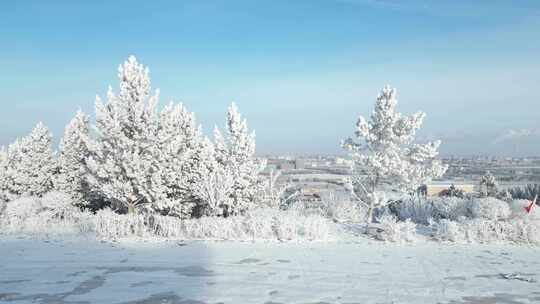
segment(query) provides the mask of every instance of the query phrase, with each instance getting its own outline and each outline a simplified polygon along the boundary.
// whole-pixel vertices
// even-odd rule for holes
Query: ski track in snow
[[[537,247],[498,245],[454,245],[431,243],[408,245],[387,244],[366,240],[334,243],[190,242],[178,247],[177,242],[151,242],[128,240],[111,243],[100,242],[90,238],[55,240],[47,241],[9,238],[0,240],[0,303],[140,303],[153,304],[180,303],[184,304],[245,303],[275,304],[280,303],[439,303],[443,304],[528,303],[540,303],[540,253]]]

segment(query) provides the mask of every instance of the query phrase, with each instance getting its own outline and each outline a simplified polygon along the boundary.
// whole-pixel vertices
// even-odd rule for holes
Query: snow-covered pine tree
[[[56,169],[56,160],[51,148],[51,135],[47,128],[40,122],[35,127],[30,134],[25,137],[16,140],[0,153],[0,180],[0,192],[3,200],[12,200],[24,195],[40,196],[53,189],[53,175]]]
[[[233,177],[234,181],[231,192],[229,205],[224,206],[223,214],[224,216],[240,214],[244,212],[256,203],[257,194],[260,193],[259,173],[264,169],[265,161],[260,160],[255,157],[255,133],[248,130],[247,121],[242,118],[235,104],[233,102],[228,109],[227,119],[225,128],[226,132],[224,137],[216,126],[214,130],[215,143],[214,147],[216,159],[219,165],[223,167]]]
[[[9,164],[9,160],[7,150],[3,145],[1,148],[0,146],[0,209],[2,209],[2,203],[8,201],[10,195],[8,186],[9,180],[8,170]]]
[[[107,103],[103,103],[99,97],[96,98],[96,113],[95,138],[89,138],[86,142],[90,154],[86,161],[89,174],[87,179],[92,189],[98,193],[106,200],[118,207],[127,209],[128,213],[133,213],[138,206],[156,201],[163,188],[159,173],[160,169],[160,162],[158,146],[158,140],[159,114],[157,110],[158,95],[159,91],[152,95],[148,70],[138,63],[134,56],[130,56],[126,62],[119,67],[120,92],[116,96],[109,86],[107,97]]]
[[[195,189],[202,179],[207,168],[212,166],[211,144],[203,135],[200,127],[196,125],[195,115],[187,110],[181,103],[175,105],[171,103],[164,108],[160,114],[160,118],[158,134],[158,145],[160,165],[159,178],[162,182],[162,188],[159,192],[159,199],[154,205],[155,210],[166,214],[184,218],[191,216],[194,206],[204,204],[200,199]]]
[[[395,190],[412,193],[422,184],[428,182],[433,178],[442,176],[447,171],[447,166],[442,164],[437,158],[440,141],[430,142],[423,144],[414,143],[416,132],[422,125],[425,114],[421,112],[408,116],[403,116],[396,111],[396,90],[386,85],[377,98],[370,122],[368,122],[361,115],[356,125],[355,139],[349,138],[343,142],[343,146],[349,153],[352,160],[352,193],[368,205],[368,223],[372,221],[374,207],[387,203],[383,193],[384,187],[389,187]]]
[[[485,196],[490,196],[495,197],[498,193],[498,184],[496,179],[494,175],[489,171],[487,171],[485,175],[482,176],[479,183],[480,185],[480,189],[482,190],[482,194]]]
[[[89,139],[89,118],[86,114],[79,110],[74,117],[68,124],[65,129],[64,134],[60,141],[58,163],[59,171],[55,180],[55,188],[70,195],[74,201],[84,204],[89,196],[91,191],[86,179],[87,171],[85,161],[90,154],[85,141]]]

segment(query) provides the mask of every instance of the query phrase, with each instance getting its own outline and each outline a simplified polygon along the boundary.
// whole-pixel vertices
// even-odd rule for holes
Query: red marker
[[[524,207],[524,208],[528,214],[530,214],[533,208],[533,207],[536,203],[538,196],[539,195],[536,195],[534,200],[532,201],[531,202],[527,207]]]

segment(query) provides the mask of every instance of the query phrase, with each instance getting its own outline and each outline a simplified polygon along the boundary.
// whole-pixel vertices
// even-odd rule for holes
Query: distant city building
[[[303,159],[297,158],[295,161],[295,169],[304,169],[305,167],[305,163]]]

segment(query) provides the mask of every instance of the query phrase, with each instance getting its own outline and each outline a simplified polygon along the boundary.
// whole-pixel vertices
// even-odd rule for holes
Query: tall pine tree
[[[157,175],[159,171],[159,160],[155,157],[158,153],[157,148],[158,113],[157,109],[158,92],[151,96],[149,71],[137,62],[136,58],[132,56],[119,68],[120,91],[118,95],[114,94],[110,87],[107,96],[107,102],[103,103],[99,97],[96,98],[96,136],[87,140],[87,147],[90,153],[86,161],[89,175],[87,179],[92,189],[101,195],[115,206],[126,209],[130,213],[135,212],[136,207],[156,200],[156,188],[161,182]]]
[[[260,193],[259,173],[264,169],[265,162],[260,160],[255,157],[255,133],[248,130],[247,121],[243,119],[236,106],[233,102],[228,109],[227,118],[225,128],[225,135],[222,135],[219,129],[215,128],[214,132],[215,142],[215,157],[218,164],[227,171],[234,181],[230,195],[230,201],[229,205],[225,206],[224,215],[234,215],[243,213],[255,203],[257,198],[257,193]]]
[[[89,139],[89,117],[81,111],[78,111],[75,116],[66,127],[63,136],[60,141],[58,163],[59,171],[55,180],[55,188],[67,193],[78,203],[86,203],[91,193],[91,190],[86,179],[87,171],[85,161],[90,154],[85,141]]]

